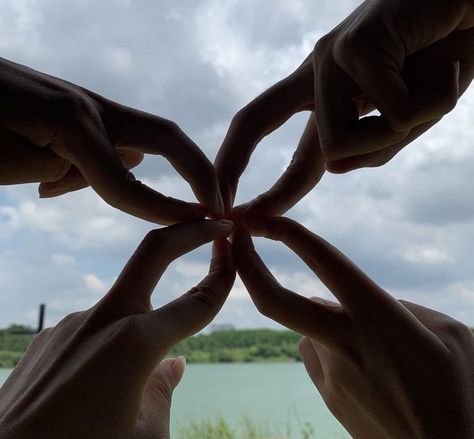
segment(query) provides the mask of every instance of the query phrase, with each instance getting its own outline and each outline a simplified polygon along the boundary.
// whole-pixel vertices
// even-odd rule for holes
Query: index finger
[[[246,167],[254,150],[261,139],[275,130],[296,113],[314,108],[313,77],[313,67],[309,56],[306,61],[294,72],[286,78],[276,84],[256,98],[235,115],[215,160],[215,165],[226,212],[230,212],[235,196],[239,179]]]
[[[226,220],[218,221],[200,221],[184,223],[149,232],[135,252],[108,293],[97,306],[100,310],[106,310],[107,314],[122,315],[127,315],[143,313],[151,310],[150,298],[157,283],[168,266],[173,260],[190,251],[210,241],[228,236],[232,229],[232,222]]]
[[[232,215],[235,218],[243,217],[248,218],[266,216],[264,217],[278,216],[282,215],[291,208],[307,194],[312,190],[321,179],[325,171],[325,160],[321,151],[314,112],[310,116],[303,134],[289,166],[275,184],[266,192],[249,202],[233,208]]]
[[[343,339],[346,340],[351,331],[347,316],[340,307],[329,306],[323,302],[311,300],[285,288],[275,279],[256,252],[249,233],[243,226],[239,225],[233,237],[233,248],[238,272],[252,299],[258,309],[262,314],[299,333],[333,346],[339,345]]]
[[[320,279],[339,301],[348,314],[356,321],[377,321],[389,318],[400,318],[413,320],[396,300],[380,287],[343,254],[333,246],[326,241],[295,222],[286,218],[274,218],[258,222],[258,227],[265,237],[283,242],[299,256]]]
[[[203,219],[209,211],[206,207],[165,196],[135,179],[124,165],[115,149],[110,142],[103,126],[92,126],[90,121],[82,121],[73,127],[69,127],[62,135],[61,139],[50,146],[56,154],[67,159],[77,167],[84,178],[91,186],[108,204],[125,212],[148,221],[163,224],[173,224],[185,220]]]
[[[99,96],[94,96],[104,105],[103,119],[112,143],[117,148],[125,148],[151,154],[156,154],[164,156],[176,170],[190,185],[197,199],[207,207],[211,213],[217,214],[223,213],[223,205],[219,189],[215,168],[203,152],[180,128],[177,124],[161,117],[125,106],[105,99]]]

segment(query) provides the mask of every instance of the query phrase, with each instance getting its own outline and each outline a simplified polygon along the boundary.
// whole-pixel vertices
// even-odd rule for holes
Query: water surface
[[[292,364],[216,364],[188,365],[183,380],[173,396],[172,416],[171,421],[172,438],[178,438],[180,429],[191,421],[207,418],[215,419],[221,417],[237,429],[245,417],[247,417],[285,438],[290,431],[292,439],[300,439],[300,431],[306,422],[310,422],[315,432],[314,439],[346,439],[350,437],[326,408],[301,363]],[[11,371],[5,369],[0,369],[0,385]]]

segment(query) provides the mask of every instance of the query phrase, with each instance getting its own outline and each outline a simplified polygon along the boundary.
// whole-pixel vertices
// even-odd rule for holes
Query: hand
[[[106,438],[133,439],[169,438],[169,409],[172,391],[185,371],[182,359],[160,361],[177,342],[199,331],[212,320],[223,304],[233,284],[235,277],[231,246],[225,238],[231,232],[232,222],[199,221],[181,224],[149,233],[130,260],[108,294],[89,310],[69,315],[55,327],[44,330],[35,339],[0,391],[0,428],[2,439],[102,439]],[[152,292],[169,263],[178,257],[211,240],[215,240],[209,275],[199,284],[184,295],[159,309],[152,311],[150,299]]]
[[[109,204],[123,211],[152,222],[167,224],[193,219],[202,219],[209,213],[215,214],[223,210],[215,170],[201,150],[174,123],[162,118],[120,105],[78,86],[8,61],[0,59],[0,91],[2,98],[0,105],[0,184],[40,182],[39,192],[41,197],[52,197],[90,186]],[[185,202],[164,196],[136,180],[128,169],[141,163],[144,153],[158,154],[166,157],[180,174],[189,182],[197,198],[204,206]]]
[[[474,76],[474,7],[471,0],[444,1],[440,0],[366,0],[350,16],[318,42],[314,50],[297,70],[249,103],[234,118],[215,162],[226,209],[230,211],[233,204],[238,181],[259,141],[284,123],[294,114],[306,110],[315,111],[319,142],[313,140],[313,148],[321,147],[328,171],[340,173],[363,167],[382,165],[436,123],[455,106],[459,97],[468,87]],[[299,156],[301,162],[314,163],[314,173],[320,166],[320,161]],[[369,116],[360,118],[375,108],[381,112],[381,116]],[[309,190],[303,184],[300,198]]]
[[[448,316],[415,304],[396,300],[371,280],[333,246],[292,221],[285,219],[271,219],[257,224],[258,233],[287,245],[300,257],[338,299],[339,304],[317,298],[310,300],[282,287],[267,269],[255,251],[249,233],[240,226],[233,240],[234,254],[239,274],[257,307],[263,314],[292,329],[305,335],[300,344],[299,349],[308,372],[329,408],[355,439],[408,438],[474,438],[474,338],[469,328]]]

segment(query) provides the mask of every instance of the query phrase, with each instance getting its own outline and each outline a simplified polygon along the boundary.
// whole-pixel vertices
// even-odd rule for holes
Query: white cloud
[[[92,292],[96,293],[100,293],[104,294],[107,290],[107,284],[96,275],[92,273],[88,273],[83,275],[84,283],[86,288]]]
[[[72,268],[75,266],[76,262],[75,258],[72,256],[68,254],[58,253],[53,253],[51,257],[51,262],[56,266],[59,268]]]
[[[334,1],[284,0],[179,1],[165,0],[144,5],[129,0],[107,1],[4,0],[0,20],[0,46],[3,56],[79,83],[118,101],[173,119],[213,158],[234,112],[261,91],[293,70],[310,52],[318,36],[329,30],[360,2],[353,0]],[[474,94],[472,87],[451,115],[381,169],[363,170],[343,176],[326,175],[320,185],[291,212],[292,216],[340,247],[383,286],[396,295],[440,309],[468,323],[474,324],[472,253],[474,246],[474,200],[470,189],[474,184],[473,114]],[[37,303],[47,302],[49,323],[54,323],[69,312],[93,305],[117,274],[151,225],[106,206],[90,189],[56,199],[38,200],[35,185],[24,185],[0,190],[0,326],[14,321],[35,322]],[[302,132],[306,116],[300,114],[260,145],[239,185],[238,200],[244,201],[269,187],[286,166]],[[259,250],[282,284],[306,296],[330,297],[328,292],[294,255],[277,245],[269,242],[259,244]],[[158,287],[153,300],[157,307],[180,295],[206,275],[210,255],[207,247],[191,254],[170,267]],[[137,176],[165,194],[194,201],[190,187],[161,160],[148,158],[137,171]],[[233,322],[242,327],[275,325],[257,312],[239,280],[216,322]]]

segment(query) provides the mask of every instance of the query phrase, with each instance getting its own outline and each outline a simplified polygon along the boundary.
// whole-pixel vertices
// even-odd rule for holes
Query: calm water
[[[191,420],[222,417],[237,428],[246,416],[260,424],[274,433],[278,433],[284,438],[289,430],[293,439],[300,439],[300,431],[305,422],[310,422],[315,432],[314,439],[346,439],[350,437],[327,410],[301,364],[249,364],[209,365],[188,365],[183,380],[173,396],[172,417],[172,437],[178,437],[179,430]],[[0,369],[0,385],[6,378],[10,371]]]

